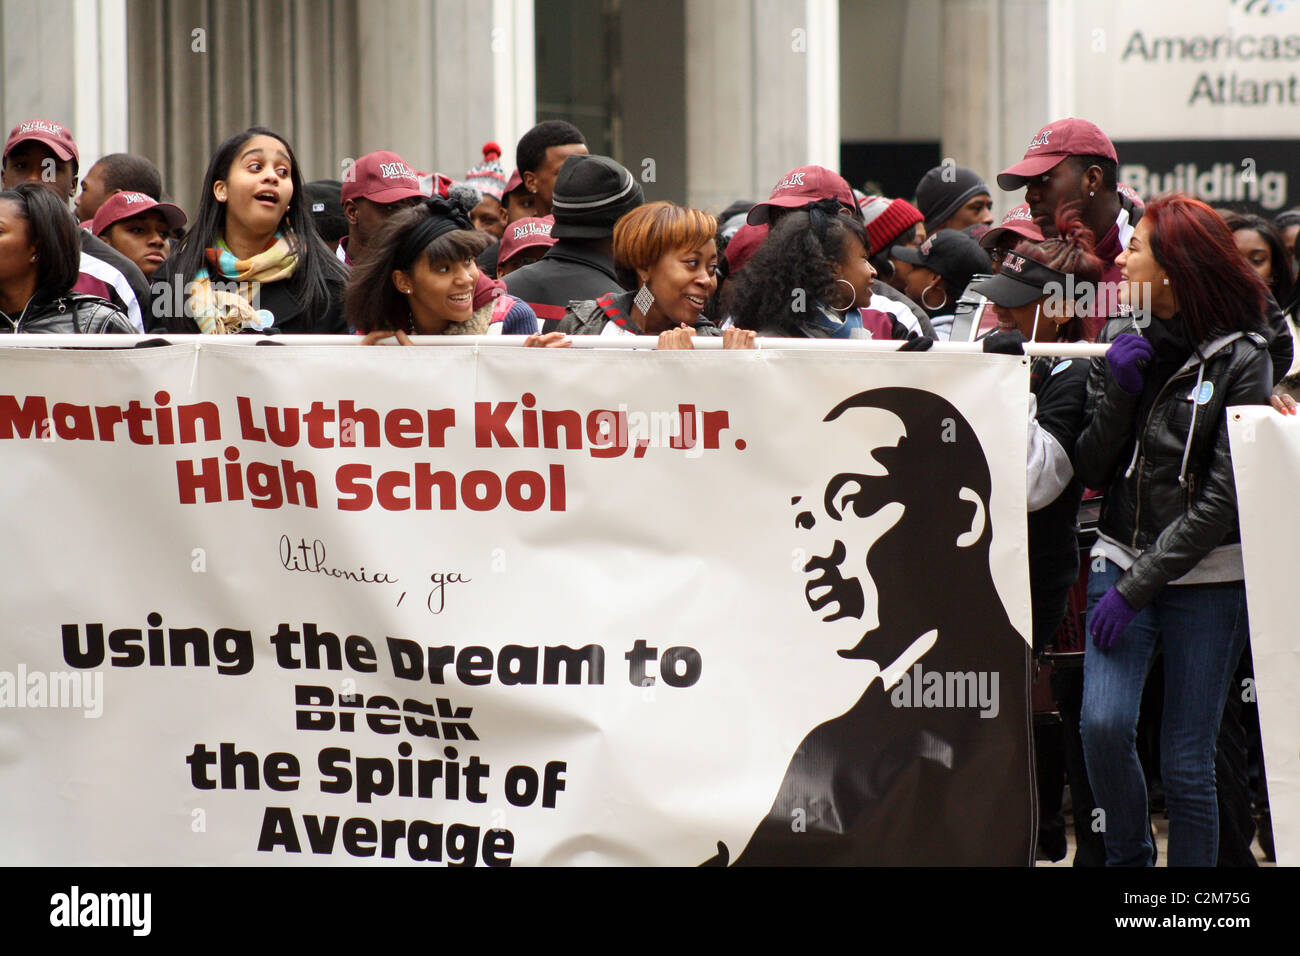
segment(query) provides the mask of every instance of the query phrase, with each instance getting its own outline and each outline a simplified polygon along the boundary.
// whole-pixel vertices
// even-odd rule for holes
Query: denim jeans
[[[1162,647],[1165,685],[1161,738],[1161,769],[1170,821],[1169,866],[1214,866],[1218,847],[1218,821],[1214,772],[1215,742],[1229,684],[1248,634],[1244,583],[1167,586],[1133,620],[1112,649],[1102,652],[1089,642],[1085,658],[1081,730],[1089,779],[1098,807],[1105,811],[1104,836],[1107,866],[1152,866],[1154,851],[1149,825],[1145,780],[1136,750],[1136,731],[1141,693],[1157,649]],[[1093,567],[1088,584],[1088,628],[1097,603],[1124,572],[1107,560],[1102,568]]]

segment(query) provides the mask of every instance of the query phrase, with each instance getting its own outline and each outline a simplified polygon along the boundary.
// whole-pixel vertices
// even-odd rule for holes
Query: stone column
[[[785,171],[812,162],[838,168],[839,116],[838,7],[835,0],[686,0],[686,70],[687,198],[690,204],[717,211],[736,198],[764,199]]]

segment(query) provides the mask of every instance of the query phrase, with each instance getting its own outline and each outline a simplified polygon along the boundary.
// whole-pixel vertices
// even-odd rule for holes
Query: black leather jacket
[[[105,299],[80,293],[70,294],[43,302],[32,300],[18,318],[0,311],[0,333],[75,333],[80,334],[113,333],[135,334],[136,330],[121,309]]]
[[[1104,357],[1092,360],[1083,430],[1075,446],[1075,471],[1087,487],[1107,490],[1098,530],[1142,554],[1115,586],[1131,607],[1141,609],[1166,585],[1189,571],[1217,546],[1241,541],[1225,408],[1237,405],[1266,404],[1271,390],[1272,367],[1264,336],[1246,331],[1202,343],[1160,389],[1144,424],[1135,420],[1140,396],[1127,393],[1113,381]],[[1102,339],[1134,329],[1129,320],[1113,320]]]

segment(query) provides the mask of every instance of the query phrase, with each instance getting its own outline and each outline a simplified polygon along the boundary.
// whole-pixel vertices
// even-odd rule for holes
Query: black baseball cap
[[[959,295],[974,275],[989,271],[991,267],[990,257],[977,241],[964,231],[944,229],[930,236],[917,248],[898,245],[891,247],[890,255],[894,258],[907,263],[928,268],[942,277],[953,295]]]
[[[1000,274],[981,278],[971,283],[969,291],[977,292],[985,296],[996,304],[1008,308],[1018,308],[1050,294],[1053,283],[1062,293],[1066,287],[1066,274],[1050,267],[1034,259],[1018,254],[1013,251],[1004,256]]]

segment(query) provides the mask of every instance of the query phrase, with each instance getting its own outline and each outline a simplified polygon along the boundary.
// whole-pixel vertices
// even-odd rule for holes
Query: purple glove
[[[1112,376],[1121,389],[1130,394],[1137,395],[1143,391],[1146,364],[1154,357],[1154,349],[1148,341],[1141,336],[1127,333],[1116,337],[1106,352],[1106,359]]]
[[[1131,607],[1114,586],[1104,595],[1093,610],[1090,625],[1094,646],[1103,651],[1108,650],[1117,644],[1122,633],[1132,621],[1138,612]]]

